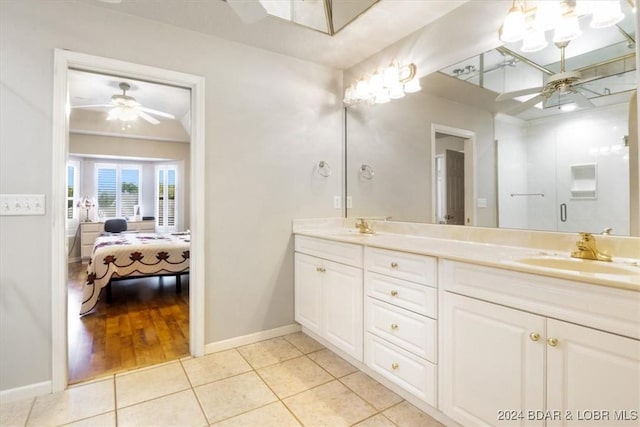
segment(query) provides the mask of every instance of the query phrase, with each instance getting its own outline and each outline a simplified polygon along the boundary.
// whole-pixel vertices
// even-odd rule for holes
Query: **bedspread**
[[[83,290],[83,301],[80,311],[81,315],[88,313],[97,305],[102,288],[108,285],[112,278],[135,277],[187,272],[189,268],[190,248],[190,235],[186,233],[166,234],[144,233],[125,233],[117,235],[98,237],[95,241],[87,271],[87,277]]]

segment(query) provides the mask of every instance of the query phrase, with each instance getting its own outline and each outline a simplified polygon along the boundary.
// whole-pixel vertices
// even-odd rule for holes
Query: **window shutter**
[[[98,168],[98,208],[106,218],[112,218],[117,216],[116,204],[117,196],[117,177],[116,168]]]

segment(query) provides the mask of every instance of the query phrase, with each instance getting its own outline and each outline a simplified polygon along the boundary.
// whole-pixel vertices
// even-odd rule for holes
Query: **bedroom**
[[[105,233],[105,221],[115,217],[128,219],[128,228],[124,233],[179,233],[189,229],[190,129],[184,125],[190,123],[190,91],[185,89],[79,70],[70,70],[68,80],[71,105],[67,189],[68,204],[67,227],[69,238],[68,364],[70,382],[74,383],[114,371],[158,363],[189,355],[189,336],[188,275],[150,279],[121,280],[108,287],[115,289],[113,302],[105,301],[104,293],[99,301],[85,298],[82,291],[87,287],[88,261],[94,257],[92,250],[97,237]],[[112,103],[124,94],[128,101],[142,103],[152,116],[110,120],[109,113],[114,107]],[[140,274],[140,268],[146,268],[152,275],[157,267],[141,265],[127,268],[132,274]],[[174,282],[184,284],[184,293],[179,295],[163,291],[174,288]],[[124,269],[112,262],[110,272],[123,274]],[[91,263],[93,274],[102,266]]]

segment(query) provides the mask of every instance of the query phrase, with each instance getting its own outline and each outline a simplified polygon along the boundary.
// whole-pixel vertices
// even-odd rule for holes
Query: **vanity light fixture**
[[[521,51],[526,52],[535,52],[543,49],[548,45],[544,32],[554,30],[553,43],[567,42],[577,38],[583,33],[580,29],[579,18],[586,15],[591,15],[590,27],[595,28],[607,28],[615,25],[625,18],[621,9],[620,0],[549,0],[539,1],[536,8],[526,9],[526,0],[513,0],[512,6],[505,18],[502,26],[499,31],[500,41],[507,43],[513,43],[523,40]],[[635,10],[635,0],[627,0],[631,5]]]
[[[365,76],[349,87],[345,91],[343,102],[347,106],[365,101],[371,104],[377,104],[386,103],[393,99],[398,99],[404,97],[406,93],[413,93],[421,90],[419,79],[416,75],[417,67],[412,63],[400,67],[397,62],[394,62],[387,67],[381,70],[377,70],[372,74]]]

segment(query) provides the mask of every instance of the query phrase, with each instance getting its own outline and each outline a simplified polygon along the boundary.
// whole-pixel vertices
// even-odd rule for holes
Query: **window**
[[[96,164],[97,173],[98,209],[101,216],[106,218],[119,217],[134,217],[134,206],[140,204],[140,167],[136,165],[114,165]]]
[[[171,231],[176,229],[177,223],[176,209],[177,183],[177,165],[160,165],[156,167],[156,203],[157,207],[156,214],[156,228],[160,231]]]
[[[76,203],[80,200],[79,193],[79,162],[75,160],[69,160],[67,163],[67,208],[66,219],[68,234],[74,234],[79,221],[79,210]]]

